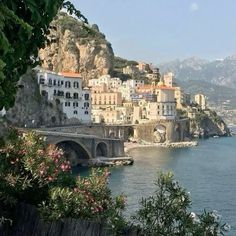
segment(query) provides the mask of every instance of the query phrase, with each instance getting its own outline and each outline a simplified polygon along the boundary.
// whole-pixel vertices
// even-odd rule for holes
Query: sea
[[[155,190],[154,180],[157,176],[158,171],[168,172],[169,171],[173,172],[175,178],[183,188],[184,187],[190,194],[192,202],[190,211],[200,214],[205,210],[210,211],[216,210],[221,217],[221,223],[230,223],[231,231],[225,235],[236,236],[236,136],[231,137],[219,138],[212,138],[200,140],[198,146],[186,148],[173,148],[153,147],[137,148],[129,151],[129,155],[134,158],[134,164],[130,166],[111,167],[111,174],[109,180],[109,185],[114,195],[124,193],[127,197],[127,208],[125,213],[127,217],[132,216],[139,207],[139,202],[141,198],[150,196]]]

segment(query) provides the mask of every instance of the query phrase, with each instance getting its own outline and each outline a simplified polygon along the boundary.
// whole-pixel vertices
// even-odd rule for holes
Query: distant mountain
[[[211,83],[215,85],[223,86],[236,89],[236,55],[233,55],[222,60],[218,60],[210,61],[200,59],[195,57],[184,60],[183,61],[177,60],[172,61],[167,63],[163,63],[159,65],[160,71],[163,73],[170,71],[174,73],[177,79],[181,81],[187,81],[192,80],[203,81]]]
[[[160,69],[161,73],[172,72],[175,74],[176,80],[179,85],[187,92],[191,94],[202,93],[206,95],[208,99],[208,103],[213,105],[219,109],[229,110],[236,109],[236,54],[225,58],[212,61],[203,60],[195,57],[189,58],[185,60],[176,60],[158,65]],[[227,106],[223,105],[227,103]]]

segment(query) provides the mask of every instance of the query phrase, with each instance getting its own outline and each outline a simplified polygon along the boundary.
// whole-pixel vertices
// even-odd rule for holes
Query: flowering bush
[[[52,145],[46,145],[43,137],[37,135],[33,132],[27,133],[22,133],[12,130],[6,140],[5,144],[0,150],[0,218],[9,219],[10,206],[14,206],[20,202],[28,203],[37,206],[43,218],[47,220],[55,220],[66,217],[94,219],[106,222],[108,226],[118,231],[124,226],[125,222],[122,215],[122,211],[125,205],[124,196],[120,195],[113,199],[111,196],[111,192],[108,187],[107,180],[109,171],[93,170],[90,176],[85,178],[75,177],[71,174],[70,162],[65,159],[63,155],[63,151]]]
[[[68,217],[86,219],[93,219],[99,222],[106,224],[117,232],[122,230],[125,226],[125,221],[122,215],[122,211],[125,206],[125,198],[123,195],[117,196],[114,200],[111,196],[111,192],[107,184],[107,179],[110,172],[92,169],[92,173],[89,177],[83,178],[78,177],[75,186],[72,188],[65,187],[63,188],[55,187],[50,189],[50,196],[48,201],[44,201],[40,206],[40,212],[44,219],[55,220]]]

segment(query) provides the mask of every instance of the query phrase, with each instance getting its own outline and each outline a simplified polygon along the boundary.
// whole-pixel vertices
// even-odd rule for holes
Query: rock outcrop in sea
[[[226,124],[221,117],[216,114],[216,112],[209,109],[205,110],[207,111],[199,110],[197,113],[195,118],[190,120],[190,132],[193,136],[198,137],[205,137],[203,138],[222,136],[230,136],[230,130],[227,126]]]

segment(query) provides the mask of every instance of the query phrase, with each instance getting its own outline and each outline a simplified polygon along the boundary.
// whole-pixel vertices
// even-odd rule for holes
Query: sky
[[[236,53],[236,0],[198,0],[194,1],[188,0],[89,0],[71,0],[74,4],[88,19],[90,24],[97,24],[101,32],[105,34],[107,39],[112,45],[115,55],[128,59],[142,61],[155,64],[170,61],[176,59],[183,59],[191,57],[197,57],[210,60],[221,59]]]

